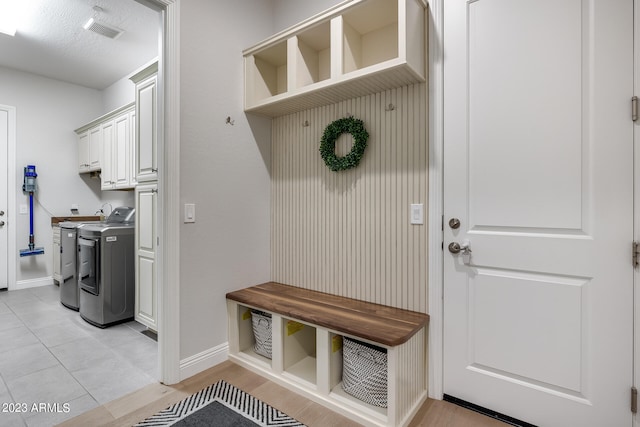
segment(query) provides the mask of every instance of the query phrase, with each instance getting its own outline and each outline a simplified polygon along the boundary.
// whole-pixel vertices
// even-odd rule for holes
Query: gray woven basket
[[[342,386],[345,392],[369,404],[380,407],[387,408],[387,373],[388,369],[387,354],[385,349],[344,337],[343,340],[343,369]]]
[[[258,354],[272,360],[272,319],[270,314],[255,310],[251,310],[252,326],[255,340],[254,351]]]

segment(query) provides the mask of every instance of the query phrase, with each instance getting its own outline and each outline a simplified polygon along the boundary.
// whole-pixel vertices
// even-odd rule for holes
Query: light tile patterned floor
[[[158,375],[158,361],[157,343],[140,332],[146,328],[134,321],[102,329],[90,325],[81,318],[78,313],[62,306],[59,301],[59,288],[54,285],[22,290],[0,292],[0,426],[22,427],[26,426],[49,427],[157,381]]]

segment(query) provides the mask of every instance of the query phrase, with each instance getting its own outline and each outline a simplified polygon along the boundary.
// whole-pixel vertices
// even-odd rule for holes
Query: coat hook
[[[391,103],[390,102],[386,108],[385,106],[385,111],[391,111],[395,110],[396,107]]]
[[[225,123],[233,126],[235,122],[235,120],[231,120],[231,118],[232,117],[228,116]]]
[[[304,127],[309,127],[310,125],[309,121],[307,120],[305,120],[302,125]]]

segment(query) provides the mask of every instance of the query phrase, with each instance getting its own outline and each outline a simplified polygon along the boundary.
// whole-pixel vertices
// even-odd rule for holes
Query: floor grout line
[[[119,365],[125,364],[143,379],[151,379],[157,381],[157,375],[152,375],[121,353],[114,350],[114,342],[118,337],[109,337],[108,341],[104,342],[100,332],[93,334],[93,331],[85,330],[74,325],[72,313],[60,311],[63,315],[57,316],[56,305],[52,303],[56,295],[57,287],[50,285],[51,291],[43,289],[49,287],[32,288],[0,293],[0,303],[5,305],[8,309],[7,313],[13,314],[19,323],[14,328],[23,327],[36,338],[37,342],[45,348],[47,352],[56,361],[56,365],[43,368],[17,376],[13,381],[22,377],[58,367],[62,368],[85,394],[69,399],[73,401],[89,396],[97,408],[101,405],[100,400],[88,390],[87,384],[82,381],[66,366],[58,355],[51,350],[56,347],[73,345],[74,342],[86,339],[91,339],[107,348],[111,357],[107,358],[99,358],[95,360],[112,360],[116,357]],[[84,335],[50,346],[45,343],[45,335],[41,330],[40,335],[35,331],[55,326],[55,325],[62,322],[64,328],[75,327]],[[143,334],[130,323],[120,324],[128,329],[121,330],[134,332],[129,336],[141,338],[129,338],[128,333],[124,334],[128,345],[134,346],[138,344],[146,346],[146,340],[151,339]],[[37,309],[31,312],[22,312],[22,316],[15,311],[15,306],[32,303],[35,301],[44,304],[43,310]],[[25,323],[25,319],[44,313],[53,317],[51,325],[40,326],[38,322]],[[5,377],[0,372],[0,377],[11,399],[16,403],[15,390],[11,389]],[[28,421],[34,417],[25,418],[24,414],[20,414],[20,418],[25,425],[31,425]],[[7,348],[6,352],[13,351],[26,346],[21,345],[15,348]],[[154,357],[157,365],[157,352],[149,357]],[[139,384],[140,389],[149,383]],[[70,310],[60,305],[60,310]],[[52,402],[55,401],[55,396],[51,396]],[[69,418],[80,414],[73,413]],[[35,342],[27,345],[37,344]],[[107,328],[105,333],[109,333]],[[13,295],[15,298],[12,303]],[[24,294],[25,298],[21,298]]]

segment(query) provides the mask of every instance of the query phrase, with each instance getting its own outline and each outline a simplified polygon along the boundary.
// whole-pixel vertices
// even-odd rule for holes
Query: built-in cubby
[[[426,397],[426,330],[422,327],[403,343],[389,345],[347,334],[341,331],[316,324],[309,319],[316,317],[311,312],[308,319],[296,306],[296,301],[284,305],[302,314],[299,318],[269,310],[270,302],[260,296],[254,303],[240,302],[228,298],[236,296],[228,294],[227,305],[229,324],[229,358],[233,361],[334,410],[364,425],[375,426],[403,426],[408,424],[412,417]],[[388,356],[388,375],[387,382],[388,408],[373,406],[345,392],[342,387],[343,369],[343,341],[345,336],[384,348]],[[254,352],[255,341],[251,321],[251,309],[256,309],[272,315],[272,359],[266,358]],[[350,318],[352,322],[362,321],[352,312]],[[305,298],[302,301],[319,301]],[[372,321],[367,317],[366,323]]]
[[[292,46],[294,62],[293,71],[295,80],[293,84],[294,89],[300,88],[329,79],[331,76],[331,39],[330,22],[324,22],[302,32],[288,41]]]
[[[341,3],[244,51],[245,65],[245,111],[258,113],[272,117],[336,102],[418,82],[425,82],[426,34],[426,4],[424,0],[354,0]]]
[[[251,308],[241,305],[237,307],[236,322],[238,329],[238,351],[242,356],[266,367],[271,368],[272,360],[255,352],[255,338],[252,325]]]
[[[342,15],[343,57],[343,73],[347,73],[398,58],[398,2],[386,0],[371,0],[349,10]]]
[[[259,102],[263,100],[286,92],[288,88],[287,57],[287,41],[282,41],[271,46],[255,54],[248,60],[247,69],[248,86],[252,97],[252,102]]]
[[[283,346],[283,368],[286,375],[290,375],[292,379],[305,381],[311,387],[315,387],[317,375],[316,346],[316,328],[294,320],[288,319],[283,319],[282,326]]]

